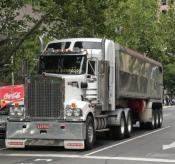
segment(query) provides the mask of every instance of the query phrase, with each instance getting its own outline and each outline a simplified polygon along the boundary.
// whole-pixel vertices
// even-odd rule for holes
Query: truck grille
[[[26,79],[26,85],[25,92],[26,96],[25,98],[26,112],[26,116],[28,116],[32,119],[50,119],[61,118],[63,115],[64,105],[63,107],[64,97],[64,80],[60,78],[55,77],[41,76],[36,76]]]

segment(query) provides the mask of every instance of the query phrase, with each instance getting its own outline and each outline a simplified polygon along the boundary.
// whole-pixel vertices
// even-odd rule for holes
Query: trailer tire
[[[125,117],[124,113],[122,113],[120,119],[120,124],[121,125],[112,127],[113,135],[114,139],[116,140],[120,140],[124,138],[125,137],[126,123]]]
[[[157,108],[155,111],[155,129],[157,129],[159,125],[159,110]]]
[[[94,121],[92,117],[93,116],[88,116],[86,120],[86,133],[85,146],[85,150],[89,150],[93,148],[95,141],[95,132],[94,125]]]
[[[162,127],[163,119],[162,109],[159,109],[158,111],[158,115],[159,119],[158,128],[161,128]]]
[[[156,128],[155,127],[156,122],[155,124],[156,120],[156,114],[155,110],[152,109],[152,117],[151,122],[148,122],[148,129],[152,130]]]
[[[129,112],[127,118],[126,123],[126,125],[125,129],[126,127],[125,132],[125,137],[128,138],[131,136],[133,126],[132,125],[132,117],[131,112]]]

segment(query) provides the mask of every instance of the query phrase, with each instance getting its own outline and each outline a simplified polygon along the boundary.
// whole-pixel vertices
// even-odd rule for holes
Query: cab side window
[[[88,74],[93,75],[95,75],[95,61],[88,61]]]

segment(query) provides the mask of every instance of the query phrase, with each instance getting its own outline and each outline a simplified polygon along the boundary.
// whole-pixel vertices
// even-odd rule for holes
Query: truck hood
[[[73,100],[82,101],[82,96],[84,95],[84,91],[81,87],[81,82],[85,82],[86,80],[86,76],[85,74],[81,75],[65,75],[45,73],[44,75],[47,76],[56,77],[61,78],[65,80],[65,100],[64,104],[65,108],[66,106],[69,102]]]

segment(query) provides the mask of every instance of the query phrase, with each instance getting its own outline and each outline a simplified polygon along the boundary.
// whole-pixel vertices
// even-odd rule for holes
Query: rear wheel
[[[152,130],[155,128],[156,122],[156,114],[154,110],[152,110],[152,117],[151,122],[148,123],[148,128]]]
[[[120,140],[124,138],[125,134],[125,128],[126,130],[125,126],[126,128],[126,122],[124,114],[122,112],[120,120],[120,125],[119,126],[115,126],[112,128],[113,134],[114,139]]]
[[[126,130],[125,135],[127,138],[131,136],[132,130],[132,117],[131,112],[129,112],[127,117],[126,126]]]
[[[155,128],[158,128],[159,124],[159,110],[157,108],[155,111]]]
[[[93,118],[90,116],[88,116],[86,122],[86,133],[85,148],[87,150],[89,150],[93,148],[95,140],[95,136],[94,123]]]
[[[158,120],[159,118],[158,128],[161,128],[162,127],[163,119],[162,109],[159,109],[158,112]]]

